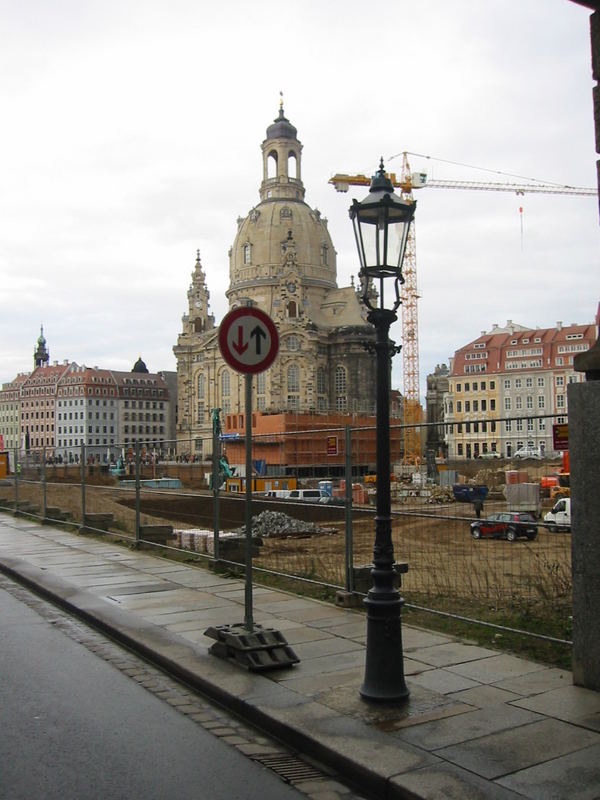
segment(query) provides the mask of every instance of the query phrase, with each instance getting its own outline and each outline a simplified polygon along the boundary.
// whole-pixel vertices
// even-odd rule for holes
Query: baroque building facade
[[[584,375],[574,370],[573,357],[591,348],[598,337],[598,315],[595,323],[563,325],[561,321],[551,328],[534,328],[520,325],[509,320],[504,328],[497,325],[457,351],[451,360],[447,391],[444,397],[444,417],[448,458],[474,458],[488,452],[495,452],[509,458],[520,448],[528,446],[549,454],[553,452],[553,424],[568,422],[567,387],[569,383],[585,380]]]
[[[132,455],[137,445],[145,453],[165,457],[175,451],[175,418],[176,396],[175,372],[150,373],[140,357],[130,372],[90,367],[65,360],[60,364],[56,361],[50,364],[49,353],[42,329],[34,350],[32,372],[19,374],[13,381],[3,384],[0,390],[0,449],[20,450],[39,459],[44,452],[46,457],[64,463],[79,463],[83,444],[87,460],[103,463],[114,461],[121,455]]]
[[[253,378],[252,408],[263,414],[375,414],[375,360],[367,348],[375,336],[354,286],[338,287],[336,253],[324,216],[305,202],[305,190],[302,179],[302,145],[281,107],[261,146],[263,178],[259,188],[259,201],[246,216],[238,219],[234,242],[229,252],[229,286],[226,292],[230,310],[243,305],[255,305],[272,317],[279,334],[279,353],[272,367]],[[233,371],[222,359],[218,344],[218,327],[209,309],[209,291],[199,253],[188,292],[188,307],[174,351],[177,361],[178,391],[177,452],[202,457],[211,451],[212,409],[219,408],[226,417],[244,412],[244,376]]]

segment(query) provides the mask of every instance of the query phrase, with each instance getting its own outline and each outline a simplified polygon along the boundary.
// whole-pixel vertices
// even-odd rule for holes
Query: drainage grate
[[[285,781],[289,783],[306,780],[323,778],[323,773],[311,765],[292,755],[284,754],[266,754],[264,755],[255,755],[251,756],[252,760],[256,761],[274,772]]]

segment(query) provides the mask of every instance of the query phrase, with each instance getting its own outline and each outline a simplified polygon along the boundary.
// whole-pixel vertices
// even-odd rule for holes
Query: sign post
[[[219,329],[219,345],[222,357],[231,368],[245,375],[245,528],[246,538],[245,561],[245,612],[243,625],[209,627],[205,634],[217,640],[210,649],[211,653],[240,664],[251,670],[259,671],[291,665],[299,661],[279,631],[263,628],[254,624],[252,601],[252,376],[269,368],[277,356],[279,341],[278,332],[271,318],[263,311],[253,306],[243,306],[230,311],[224,318]]]

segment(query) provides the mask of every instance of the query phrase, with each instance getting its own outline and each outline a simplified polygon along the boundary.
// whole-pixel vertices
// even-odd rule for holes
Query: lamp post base
[[[403,652],[401,622],[401,609],[404,601],[395,587],[380,592],[375,588],[370,590],[364,602],[367,609],[367,645],[364,681],[359,691],[363,699],[373,702],[399,703],[407,700],[409,693],[404,677]],[[372,574],[376,584],[378,577],[387,578],[388,587],[391,585],[391,576],[379,576],[375,574],[380,571],[374,569]]]

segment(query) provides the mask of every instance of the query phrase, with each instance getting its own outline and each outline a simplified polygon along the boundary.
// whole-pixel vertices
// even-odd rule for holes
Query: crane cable
[[[551,181],[547,181],[535,178],[507,172],[500,170],[485,168],[464,163],[413,152],[409,151],[404,151],[391,156],[386,160],[389,162],[405,154],[428,160],[481,171],[499,175],[538,183],[549,186],[553,186],[561,188],[576,188],[569,185]]]

